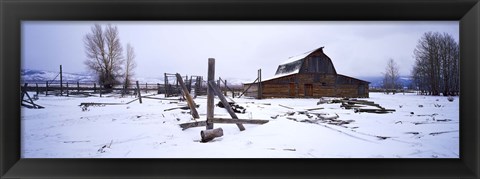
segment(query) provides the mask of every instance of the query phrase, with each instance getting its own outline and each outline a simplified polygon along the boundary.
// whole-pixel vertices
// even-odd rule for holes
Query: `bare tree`
[[[113,88],[113,86],[119,84],[119,80],[118,79],[121,75],[122,66],[123,60],[122,51],[122,47],[120,43],[118,28],[115,26],[109,25],[103,30],[100,24],[96,24],[91,28],[91,32],[85,35],[84,39],[84,43],[86,51],[87,60],[85,62],[89,69],[95,72],[97,76],[99,82],[104,88],[109,89]]]
[[[414,83],[423,94],[436,95],[440,95],[441,92],[444,95],[459,95],[459,45],[450,35],[445,33],[443,34],[436,32],[426,32],[419,41],[415,50],[414,51],[414,55],[416,60],[412,72]]]
[[[134,61],[136,54],[135,56],[134,48],[129,44],[131,43],[127,43],[126,59],[125,64],[124,83],[124,93],[128,93],[127,89],[132,83],[132,78],[134,74],[134,71],[133,71],[136,66],[136,62]]]
[[[383,86],[387,91],[387,95],[388,93],[388,91],[393,91],[394,95],[397,88],[398,89],[400,87],[399,78],[399,68],[397,64],[394,60],[390,58],[385,69],[384,77],[383,82]]]

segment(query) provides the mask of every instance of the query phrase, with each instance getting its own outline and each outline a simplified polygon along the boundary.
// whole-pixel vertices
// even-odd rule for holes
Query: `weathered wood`
[[[323,107],[317,107],[319,108],[314,108],[304,109],[308,111],[318,110],[325,109]]]
[[[140,82],[136,81],[137,90],[138,100],[139,98],[139,103],[142,104],[142,99],[141,94],[140,90],[141,92],[139,85],[139,83]]]
[[[214,114],[214,93],[212,88],[207,84],[207,119],[212,118],[213,118]],[[208,61],[208,72],[207,81],[209,82],[213,82],[215,78],[215,59],[213,58],[209,58]],[[207,121],[206,129],[213,129],[214,126],[213,123],[208,123]]]
[[[246,92],[252,87],[254,83],[258,81],[258,78],[248,86],[238,97],[239,98],[245,94],[245,92]]]
[[[190,128],[196,127],[200,127],[205,126],[207,125],[207,121],[194,121],[196,122],[191,122],[179,124],[179,125],[182,129],[183,130]]]
[[[187,100],[187,103],[190,109],[192,116],[196,119],[200,118],[198,113],[196,109],[196,105],[194,101],[190,95],[186,86],[185,85],[183,80],[180,74],[177,73],[176,75],[177,79],[178,80],[183,91],[183,94]]]
[[[68,98],[69,94],[69,84],[67,81],[66,86],[66,95]]]
[[[28,83],[24,83],[24,85],[21,89],[21,98],[19,99],[23,100],[26,92],[26,89],[28,85]]]
[[[46,81],[45,95],[46,96],[48,96],[48,89],[49,85],[48,87],[48,81]]]
[[[63,96],[63,85],[62,70],[62,65],[60,65],[60,96]]]
[[[289,109],[293,109],[295,108],[287,106],[280,104],[279,105],[279,106]]]
[[[211,118],[207,120],[208,122],[217,123],[236,124],[264,124],[269,122],[269,120],[259,119],[239,119],[221,118]]]
[[[126,105],[126,103],[101,103],[89,102],[85,102],[87,103],[82,103],[78,106],[94,106],[109,105]]]
[[[262,99],[262,86],[261,73],[261,69],[259,69],[258,72],[258,80],[259,78],[258,82],[259,80],[258,85],[258,92],[257,99]]]
[[[201,135],[202,140],[200,141],[203,142],[207,142],[213,140],[214,138],[223,136],[223,129],[221,128],[218,128],[214,129],[202,130],[200,135]]]
[[[208,85],[219,98],[224,105],[226,110],[230,114],[233,119],[238,119],[237,115],[235,113],[232,109],[232,108],[226,99],[220,91],[213,81],[209,81]],[[241,131],[245,130],[245,127],[241,124],[237,123],[237,126],[240,130]],[[210,118],[207,117],[207,120],[213,118],[213,116]]]
[[[393,109],[368,109],[356,108],[355,107],[354,112],[358,113],[356,112],[362,112],[377,113],[381,114],[385,113],[394,112],[397,110]]]
[[[39,90],[38,83],[36,83],[36,91],[37,97],[39,94]]]

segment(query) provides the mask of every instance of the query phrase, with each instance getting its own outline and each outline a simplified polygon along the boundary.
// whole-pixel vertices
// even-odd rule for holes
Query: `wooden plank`
[[[287,106],[280,104],[279,105],[279,106],[289,109],[293,109],[295,108]]]
[[[221,118],[211,118],[207,120],[208,122],[217,123],[234,124],[264,124],[269,122],[269,120],[259,119],[239,119]]]
[[[207,84],[207,119],[212,118],[213,118],[214,114],[214,93],[212,88]],[[209,58],[208,61],[208,72],[207,81],[209,82],[213,82],[215,78],[215,59],[213,58]],[[213,123],[208,123],[207,121],[206,129],[213,129],[214,127]]]
[[[238,119],[238,118],[236,114],[233,110],[232,108],[217,86],[215,85],[214,81],[209,81],[209,83],[208,83],[210,87],[213,91],[219,98],[223,104],[228,113],[230,114],[233,119]],[[241,131],[245,130],[245,128],[242,124],[238,123],[237,122],[237,126],[240,130]],[[207,116],[207,120],[213,118],[213,116],[209,118]]]
[[[191,122],[179,124],[179,125],[182,129],[183,130],[194,127],[198,127],[207,126],[207,121],[194,121],[196,122]]]
[[[258,77],[254,82],[249,85],[246,90],[245,90],[237,97],[240,98],[243,94],[244,96],[245,92],[247,92],[250,88],[251,87],[252,87],[254,83],[258,81]]]
[[[191,113],[193,117],[193,118],[198,119],[200,118],[198,113],[196,109],[196,105],[189,92],[188,91],[187,87],[186,87],[182,78],[180,74],[178,73],[176,75],[178,81],[179,81],[181,88],[182,86],[183,94],[187,100],[187,103],[190,109]]]

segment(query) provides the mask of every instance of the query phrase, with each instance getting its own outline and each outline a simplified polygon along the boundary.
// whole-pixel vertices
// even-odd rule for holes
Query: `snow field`
[[[388,95],[380,93],[370,93],[370,100],[388,109],[395,109],[396,112],[384,114],[362,113],[355,113],[353,109],[341,109],[339,103],[317,105],[318,99],[263,99],[233,98],[236,103],[246,108],[246,114],[236,114],[242,119],[270,119],[269,123],[258,125],[244,124],[246,131],[240,131],[235,124],[215,124],[215,128],[219,127],[223,128],[224,136],[207,143],[200,143],[200,131],[206,127],[198,127],[182,130],[177,124],[193,121],[188,111],[179,109],[163,111],[187,103],[170,100],[143,99],[143,105],[136,101],[126,105],[89,106],[84,112],[79,105],[83,103],[95,102],[100,103],[125,103],[135,99],[131,97],[80,97],[44,96],[40,95],[36,103],[45,107],[45,109],[30,109],[22,107],[21,125],[22,123],[21,144],[23,158],[459,158],[459,98],[455,97],[454,101],[450,102],[444,96],[423,96],[412,94],[402,94]],[[311,113],[322,113],[326,116],[339,116],[338,120],[353,120],[353,122],[339,126],[319,121],[313,123],[293,121],[309,120],[307,116],[297,112],[319,107],[325,108],[308,112]],[[205,120],[206,112],[206,96],[200,96],[194,100],[199,106],[200,120]],[[215,117],[231,118],[225,110],[216,106]],[[295,108],[289,110],[281,105]],[[292,115],[287,115],[288,112],[296,112]],[[155,95],[161,99],[164,95]]]

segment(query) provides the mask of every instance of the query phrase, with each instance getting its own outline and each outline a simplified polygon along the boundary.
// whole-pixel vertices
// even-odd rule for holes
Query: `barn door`
[[[295,95],[295,83],[290,83],[289,86],[289,96],[294,97]]]
[[[313,95],[313,85],[311,84],[305,84],[305,96],[308,97],[312,97]]]

